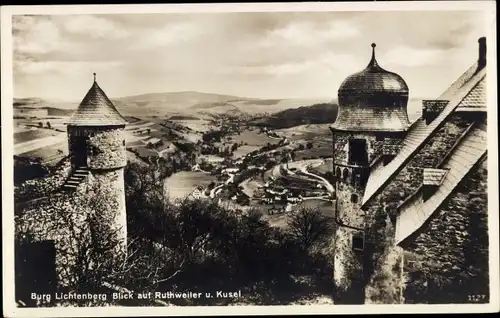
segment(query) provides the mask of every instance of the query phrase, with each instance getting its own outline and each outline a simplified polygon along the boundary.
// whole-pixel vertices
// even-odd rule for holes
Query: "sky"
[[[347,76],[365,68],[371,57],[371,42],[377,43],[376,56],[379,66],[403,76],[410,89],[410,96],[417,98],[435,98],[477,59],[478,49],[477,39],[486,33],[482,13],[473,11],[412,12],[336,12],[188,13],[13,16],[13,47],[14,98],[35,97],[55,100],[80,101],[91,85],[96,71],[98,82],[110,98],[150,93],[185,91],[193,91],[263,98],[336,98],[338,87]]]

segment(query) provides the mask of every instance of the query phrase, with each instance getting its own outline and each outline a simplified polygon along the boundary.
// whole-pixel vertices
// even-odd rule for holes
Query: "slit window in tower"
[[[363,251],[364,249],[364,233],[362,232],[358,232],[352,235],[352,249],[356,251]]]
[[[351,139],[353,140],[349,140],[349,155],[348,159],[350,164],[360,165],[364,165],[368,163],[368,157],[366,140],[362,139]]]

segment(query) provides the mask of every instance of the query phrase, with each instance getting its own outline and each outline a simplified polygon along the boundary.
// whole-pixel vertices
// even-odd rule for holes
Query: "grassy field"
[[[17,132],[14,133],[14,144],[19,144],[25,142],[31,141],[37,139],[43,138],[51,136],[56,136],[60,134],[60,132],[48,129],[37,129],[35,130],[28,130]]]
[[[202,119],[192,119],[188,120],[184,119],[180,120],[175,120],[171,119],[170,121],[174,122],[183,126],[187,127],[191,129],[195,132],[203,133],[208,131],[212,128],[209,122],[209,121]]]
[[[320,174],[324,174],[328,172],[332,172],[333,168],[333,163],[332,158],[327,158],[322,165],[312,168],[311,167],[311,172],[315,172]]]
[[[323,139],[327,138],[331,140],[331,132],[329,129],[330,124],[312,124],[310,125],[302,125],[289,128],[276,130],[279,135],[287,137],[288,139],[296,141],[305,140],[309,141],[310,140]]]
[[[313,148],[301,150],[296,152],[296,160],[301,160],[305,158],[326,156],[331,158],[332,154],[332,139],[331,132],[329,129],[330,124],[318,124],[314,125],[303,125],[285,129],[276,130],[277,133],[288,138],[296,143],[303,144],[305,147],[308,142],[313,143]]]
[[[331,157],[333,152],[332,147],[332,140],[317,139],[311,141],[313,144],[313,148],[309,149],[300,150],[296,151],[296,160],[300,160],[307,159],[313,157]]]
[[[21,157],[40,158],[44,164],[51,165],[56,163],[65,156],[68,155],[68,145],[66,140],[44,147],[37,147],[37,148],[27,152],[25,152],[20,155]]]
[[[197,186],[201,186],[205,187],[209,185],[212,181],[216,181],[216,177],[202,172],[182,171],[174,174],[165,180],[165,184],[166,190],[169,195],[171,199],[176,200],[177,199],[181,199],[189,195]]]
[[[235,142],[239,143],[241,142],[245,143],[249,146],[256,146],[260,148],[268,143],[275,144],[280,141],[277,139],[271,138],[264,134],[259,134],[257,130],[243,130],[240,134],[232,135],[230,141],[226,139],[227,142],[235,143]]]
[[[239,146],[237,150],[233,154],[233,158],[236,159],[242,157],[251,152],[259,149],[268,144],[276,144],[280,141],[277,139],[268,137],[266,134],[259,134],[257,130],[245,130],[238,134],[229,136],[224,138],[223,142],[230,146],[235,143],[239,144],[243,143],[243,145]]]

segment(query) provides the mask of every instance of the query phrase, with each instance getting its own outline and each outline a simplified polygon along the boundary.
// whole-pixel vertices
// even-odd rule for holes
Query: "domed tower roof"
[[[105,126],[126,125],[127,121],[122,116],[110,100],[96,82],[96,75],[94,72],[94,80],[93,84],[83,99],[76,111],[69,120],[68,125],[81,126]]]
[[[386,70],[380,67],[375,57],[375,43],[373,43],[371,60],[365,69],[347,77],[340,86],[338,91],[339,113],[335,122],[332,127],[339,130],[368,131],[405,131],[410,125],[407,114],[407,106],[409,90],[407,85],[403,78],[397,74]]]

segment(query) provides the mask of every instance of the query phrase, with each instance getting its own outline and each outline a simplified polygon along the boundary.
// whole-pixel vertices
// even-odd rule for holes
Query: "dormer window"
[[[423,173],[422,192],[423,200],[426,201],[435,193],[444,180],[448,171],[447,169],[424,168]]]

